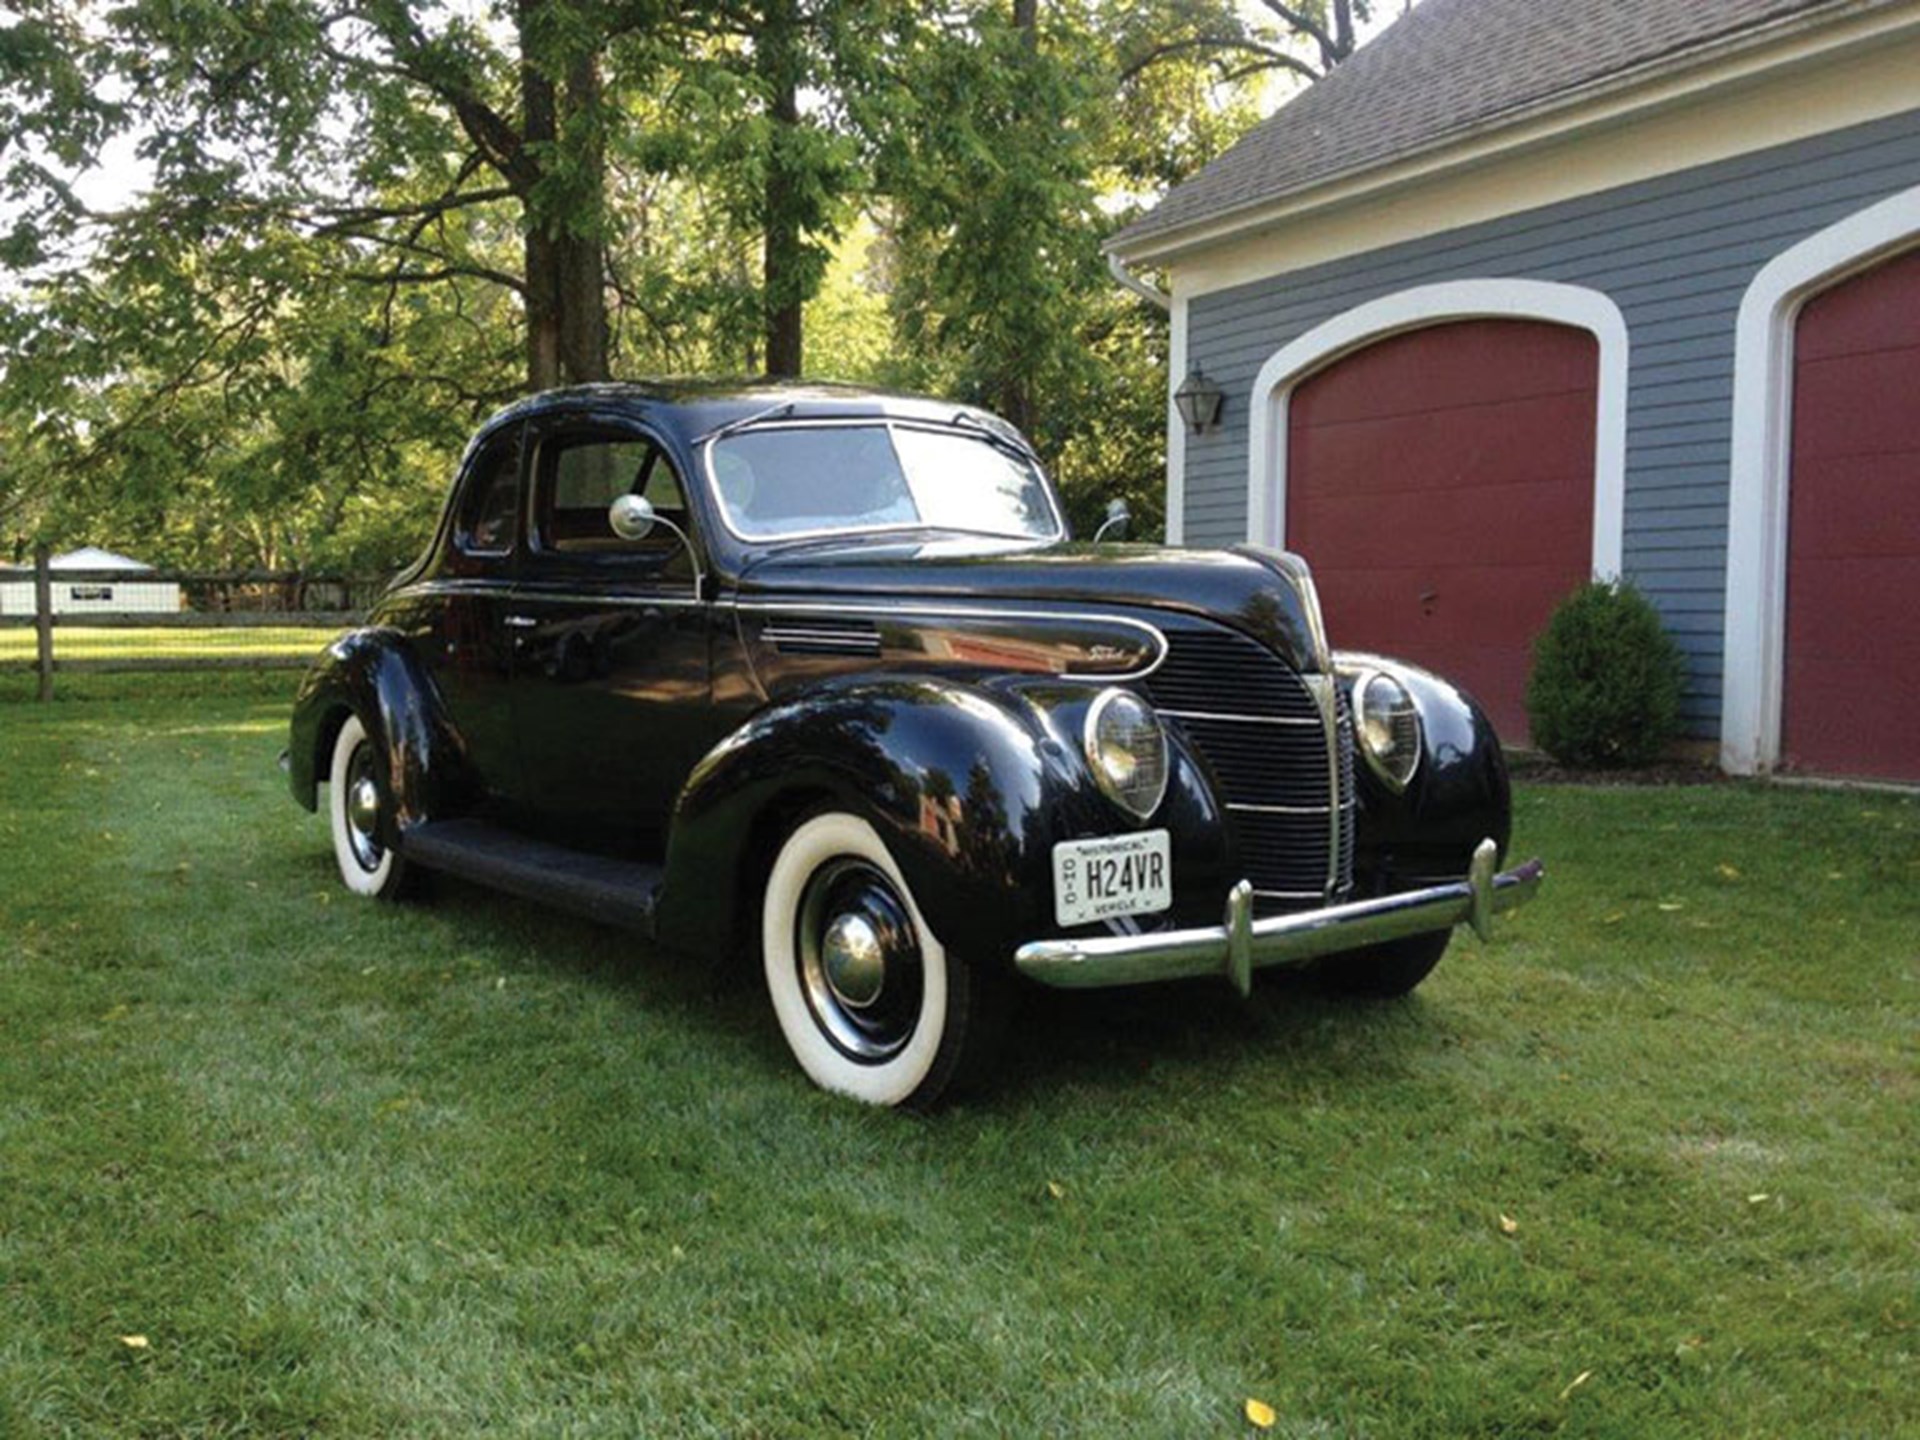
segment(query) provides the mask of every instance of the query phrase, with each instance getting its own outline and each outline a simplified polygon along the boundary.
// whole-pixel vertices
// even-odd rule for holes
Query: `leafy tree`
[[[1275,71],[1309,82],[1322,79],[1350,57],[1360,42],[1360,27],[1391,9],[1405,14],[1414,0],[1260,0],[1245,6],[1225,0],[1151,0],[1134,8],[1128,24],[1133,36],[1119,77],[1126,82],[1172,58],[1203,58],[1223,80],[1236,81]]]
[[[962,396],[994,408],[1029,431],[1052,464],[1078,531],[1088,534],[1112,497],[1128,500],[1138,537],[1159,533],[1164,509],[1165,321],[1159,311],[1112,285],[1100,244],[1131,210],[1231,142],[1256,118],[1252,86],[1221,88],[1205,58],[1177,51],[1119,84],[1137,41],[1137,7],[1100,0],[1017,1],[922,17],[890,45],[898,83],[875,88],[864,118],[869,132],[883,137],[875,171],[895,252],[893,304],[901,384]]]
[[[1087,117],[1099,75],[1075,54],[1040,46],[1036,24],[1012,22],[994,9],[982,9],[965,28],[920,25],[903,55],[881,179],[893,203],[894,232],[901,256],[896,314],[905,351],[924,357],[925,378],[992,407],[1021,428],[1035,433],[1050,413],[1039,400],[1083,385],[1088,356],[1076,329],[1076,303],[1099,279],[1098,237],[1104,222],[1096,204]]]
[[[773,377],[797,377],[805,370],[803,334],[805,305],[819,290],[836,240],[865,195],[857,127],[846,102],[849,71],[869,80],[876,72],[867,53],[882,32],[889,0],[742,0],[713,7],[703,40],[690,49],[677,81],[682,114],[669,122],[675,178],[711,192],[728,235],[750,238],[758,252],[757,330],[747,348],[747,366]]]
[[[1164,321],[1108,281],[1098,245],[1129,209],[1215,152],[1252,119],[1252,85],[1222,85],[1214,51],[1173,48],[1140,67],[1144,16],[1195,24],[1213,12],[1196,5],[1020,0],[928,10],[887,0],[498,0],[490,6],[406,0],[19,0],[0,22],[0,197],[11,223],[0,244],[13,276],[0,298],[0,525],[76,538],[138,533],[153,558],[233,564],[394,564],[419,541],[471,422],[519,388],[618,373],[823,372],[955,393],[997,407],[1035,434],[1084,525],[1115,492],[1129,496],[1147,534],[1157,522],[1164,418]],[[112,214],[88,210],[70,178],[114,143],[136,144],[154,174],[151,192]]]

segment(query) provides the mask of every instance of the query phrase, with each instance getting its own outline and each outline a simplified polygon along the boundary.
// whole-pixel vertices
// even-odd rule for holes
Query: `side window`
[[[629,493],[645,495],[660,516],[685,529],[687,520],[681,487],[669,459],[648,439],[630,434],[586,433],[552,435],[541,445],[534,512],[535,532],[540,550],[568,554],[656,554],[664,557],[685,548],[665,526],[639,542],[620,539],[610,528],[608,513],[614,498]]]
[[[457,546],[467,554],[501,556],[511,553],[515,542],[515,521],[518,509],[519,433],[517,426],[511,432],[495,437],[475,458],[469,470],[456,529]]]

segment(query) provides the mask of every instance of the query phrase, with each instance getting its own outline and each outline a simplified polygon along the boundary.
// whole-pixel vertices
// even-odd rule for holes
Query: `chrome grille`
[[[1269,650],[1244,635],[1223,629],[1168,630],[1169,651],[1147,682],[1156,707],[1189,712],[1231,711],[1242,718],[1286,719],[1321,727],[1319,707],[1298,675]]]
[[[1354,881],[1355,831],[1357,815],[1355,780],[1355,751],[1356,741],[1353,717],[1345,692],[1336,687],[1338,742],[1338,768],[1340,807],[1339,850],[1336,863],[1333,900],[1345,899],[1351,894]]]
[[[1143,684],[1155,706],[1179,726],[1213,773],[1245,875],[1256,889],[1256,915],[1314,907],[1343,897],[1351,885],[1353,840],[1352,725],[1342,702],[1337,715],[1336,757],[1332,759],[1319,703],[1308,683],[1276,654],[1247,637],[1225,629],[1168,628],[1169,654]]]

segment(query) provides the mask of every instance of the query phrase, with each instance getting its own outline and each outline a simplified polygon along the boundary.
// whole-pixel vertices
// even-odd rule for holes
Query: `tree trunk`
[[[769,0],[756,56],[760,77],[768,90],[769,117],[772,122],[764,186],[763,283],[765,372],[771,378],[793,378],[802,374],[805,267],[800,210],[802,197],[800,181],[793,172],[797,147],[799,68],[797,20],[792,0]]]
[[[598,239],[577,237],[560,228],[557,234],[541,227],[529,206],[525,248],[527,291],[528,382],[532,390],[609,379],[608,328],[604,289],[605,251]]]
[[[1034,409],[1031,380],[1021,362],[1016,358],[999,384],[996,405],[999,414],[1024,433],[1030,435],[1033,429]],[[1037,52],[1038,36],[1038,0],[1012,0],[1012,20],[1030,57],[1026,63],[1030,66],[1034,63],[1033,52]]]
[[[568,183],[560,186],[534,184],[524,194],[528,382],[532,390],[609,378],[609,335],[605,296],[606,267],[602,223],[606,163],[594,112],[602,99],[597,57],[588,49],[551,68],[565,71],[563,90],[530,45],[534,0],[523,0],[520,10],[521,68],[524,149],[543,170],[546,157],[566,151]]]

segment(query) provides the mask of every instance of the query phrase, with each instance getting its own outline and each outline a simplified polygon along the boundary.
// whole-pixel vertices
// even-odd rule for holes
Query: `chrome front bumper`
[[[1539,859],[1496,875],[1497,848],[1490,838],[1478,846],[1465,879],[1396,894],[1256,921],[1252,917],[1253,888],[1243,879],[1229,894],[1224,925],[1158,933],[1035,941],[1015,952],[1016,968],[1035,981],[1062,988],[1094,988],[1223,974],[1243,996],[1250,992],[1253,969],[1301,964],[1324,956],[1467,923],[1484,939],[1490,938],[1493,916],[1532,900],[1545,874]]]

